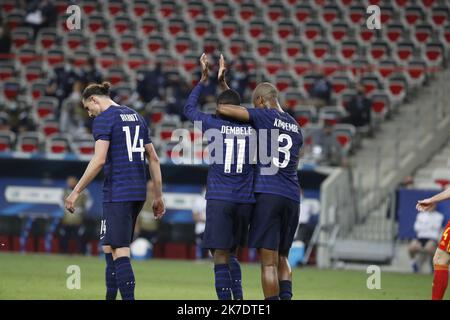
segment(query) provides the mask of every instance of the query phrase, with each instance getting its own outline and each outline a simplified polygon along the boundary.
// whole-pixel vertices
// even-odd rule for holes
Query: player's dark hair
[[[225,104],[240,105],[241,103],[241,99],[239,93],[234,90],[230,89],[223,91],[217,98],[217,104]]]
[[[103,82],[102,84],[98,84],[94,83],[88,85],[84,90],[82,94],[82,100],[87,100],[90,96],[95,95],[108,96],[109,98],[111,84],[108,82]]]

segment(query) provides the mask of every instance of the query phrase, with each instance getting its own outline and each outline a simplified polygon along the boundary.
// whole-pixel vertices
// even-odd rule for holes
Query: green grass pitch
[[[69,256],[37,254],[20,254],[0,253],[0,299],[104,299],[104,259],[99,257]],[[401,274],[384,272],[381,267],[381,289],[369,290],[366,285],[367,279],[370,275],[363,271],[327,270],[307,267],[293,269],[294,299],[370,299],[430,299],[432,279],[432,275]],[[135,295],[137,299],[182,300],[216,299],[211,261],[182,261],[153,259],[144,261],[132,261],[137,283]],[[258,264],[242,264],[244,298],[259,300],[263,298],[260,287],[260,270]],[[81,272],[81,289],[67,290],[66,283],[69,276],[66,272],[69,265],[79,265]]]

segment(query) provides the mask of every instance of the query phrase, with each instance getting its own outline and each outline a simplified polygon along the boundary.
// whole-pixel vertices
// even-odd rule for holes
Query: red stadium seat
[[[69,49],[73,51],[74,50],[80,49],[84,46],[85,46],[86,39],[84,35],[80,32],[70,32],[69,34],[68,32],[64,38],[64,46]]]
[[[43,74],[41,65],[29,65],[24,68],[25,70],[24,74],[26,79],[28,83],[32,83],[37,80],[41,79]]]
[[[305,127],[310,124],[316,121],[317,115],[316,110],[314,106],[297,106],[294,112],[294,118],[301,127]]]
[[[84,14],[89,16],[90,15],[96,13],[98,13],[98,5],[97,1],[93,0],[83,0],[82,4],[81,4]]]
[[[341,16],[339,9],[336,5],[327,5],[323,7],[322,12],[322,13],[319,17],[319,19],[321,19],[323,25],[330,25],[339,21],[340,21],[340,14]]]
[[[128,33],[128,34],[121,35],[119,43],[120,47],[123,52],[127,52],[132,50],[138,46],[138,40],[136,36],[132,33]]]
[[[160,7],[160,12],[161,14],[165,19],[170,18],[174,15],[176,11],[176,7],[174,2],[162,2],[161,6]]]
[[[46,56],[48,65],[52,67],[52,68],[56,68],[57,66],[62,64],[64,61],[64,53],[63,51],[58,49],[53,49],[55,50],[49,50]]]
[[[126,2],[121,1],[117,0],[111,0],[113,1],[108,1],[108,5],[107,3],[108,8],[108,12],[110,16],[114,17],[119,15],[125,12],[126,10],[126,5],[125,7]]]
[[[304,32],[301,32],[301,36],[304,40],[305,41],[310,43],[315,41],[316,40],[321,38],[323,33],[321,25],[317,23],[307,23],[304,28]]]
[[[270,4],[267,8],[267,16],[268,20],[272,23],[278,23],[285,15],[285,9],[283,5],[278,3],[273,3],[275,4]]]
[[[40,151],[41,145],[43,143],[44,139],[41,133],[37,132],[25,132],[20,134],[19,134],[18,138],[17,147],[17,151],[28,153],[35,153]]]
[[[96,51],[101,52],[108,50],[112,47],[114,47],[115,42],[115,38],[111,37],[109,33],[98,33],[94,35],[93,40],[94,46],[96,50]]]
[[[230,8],[227,4],[223,3],[216,3],[218,4],[214,4],[212,11],[213,14],[215,19],[218,20],[222,20],[231,16],[231,13]]]
[[[195,22],[194,29],[196,36],[200,38],[203,38],[208,35],[209,31],[210,33],[210,28],[211,28],[209,20],[199,20]]]
[[[383,31],[385,32],[385,36],[389,41],[391,43],[395,43],[400,42],[404,38],[405,30],[404,26],[401,24],[389,24]]]
[[[187,3],[187,11],[191,19],[194,20],[198,19],[200,17],[204,17],[205,15],[206,10],[204,5],[202,2],[198,1],[190,1],[188,2]]]
[[[349,28],[347,24],[345,23],[337,23],[333,24],[329,31],[329,37],[331,41],[331,43],[339,43],[345,40],[349,37]]]
[[[8,100],[16,100],[20,92],[20,83],[16,81],[12,80],[11,80],[4,82],[2,85],[3,97]]]
[[[294,35],[295,31],[295,26],[289,21],[283,21],[279,23],[278,24],[278,28],[277,33],[279,38],[284,40],[290,38]]]
[[[2,11],[3,11],[8,14],[13,12],[14,8],[16,8],[16,2],[13,0],[3,0],[1,6]]]
[[[449,21],[449,10],[448,5],[447,3],[447,7],[443,6],[432,8],[431,19],[435,27],[440,28],[444,26],[445,23]]]
[[[347,41],[342,43],[339,47],[338,55],[342,61],[346,63],[350,63],[354,60],[358,53],[358,48],[359,48],[357,43],[353,41]]]
[[[412,59],[413,58],[414,50],[414,45],[411,43],[399,43],[396,50],[394,50],[395,52],[394,58],[396,58],[399,63],[406,63]]]
[[[231,40],[229,46],[229,50],[232,56],[235,57],[239,56],[245,49],[246,47],[246,41],[240,38],[235,38]]]
[[[161,30],[161,26],[159,22],[156,18],[150,17],[145,17],[140,21],[138,21],[139,26],[141,31],[142,31],[145,36],[155,35],[159,33]]]
[[[152,54],[156,54],[163,51],[164,47],[165,41],[161,36],[152,36],[148,39],[147,46],[147,47],[150,53]]]
[[[366,8],[363,6],[355,5],[350,7],[348,16],[349,18],[349,23],[352,25],[361,25],[365,22],[366,16]]]
[[[150,14],[150,7],[148,2],[144,0],[134,0],[132,4],[132,11],[135,17],[141,18],[146,17]]]
[[[15,141],[16,137],[16,135],[14,132],[10,131],[0,131],[0,152],[9,152],[13,150],[14,148]]]
[[[243,3],[240,7],[239,15],[242,20],[247,22],[251,20],[254,16],[256,11],[255,5],[252,3]]]
[[[27,44],[30,43],[33,35],[33,32],[31,28],[27,27],[19,27],[14,30],[11,33],[13,45],[14,48],[19,49],[23,47]]]
[[[384,43],[378,42],[373,44],[369,52],[367,57],[374,63],[376,63],[386,58],[389,54],[389,49],[387,45]]]
[[[31,92],[32,98],[36,100],[44,96],[47,86],[47,82],[45,81],[37,81],[31,85]]]
[[[431,43],[426,45],[425,52],[425,58],[429,66],[436,66],[440,65],[443,59],[444,54],[444,50],[442,44],[438,43]]]
[[[39,31],[39,33],[37,37],[37,41],[42,49],[45,50],[49,50],[54,48],[57,42],[57,36],[56,32],[52,29],[50,28],[46,28],[48,29],[43,29]]]
[[[59,128],[59,124],[57,121],[51,120],[44,120],[42,123],[41,130],[45,137],[50,137],[60,132]]]
[[[300,91],[296,88],[291,88],[287,90],[286,91],[284,97],[285,104],[289,109],[294,110],[298,108],[303,100],[304,100],[304,97]]]
[[[318,41],[314,43],[310,49],[310,52],[311,56],[317,60],[322,60],[326,58],[330,55],[331,51],[331,49],[329,43],[324,41]]]
[[[431,38],[433,33],[433,29],[431,26],[427,25],[416,25],[414,29],[414,39],[418,45],[423,45],[429,42],[430,38]]]
[[[390,77],[394,72],[398,71],[399,67],[398,66],[398,62],[392,59],[384,59],[386,60],[382,60],[379,62],[377,70],[375,70],[380,76],[381,79],[386,79]]]
[[[387,88],[389,93],[391,97],[394,102],[402,102],[406,96],[407,91],[408,87],[407,85],[407,81],[404,76],[398,75],[399,76],[394,76],[389,79],[388,82]]]
[[[299,4],[301,5],[297,5],[294,10],[295,17],[298,22],[303,24],[307,23],[311,21],[311,18],[314,12],[313,8],[310,5],[306,4]]]
[[[257,21],[253,21],[255,22],[251,22],[248,30],[251,37],[255,39],[259,39],[263,37],[265,34],[265,24],[261,22]]]
[[[350,87],[351,83],[350,79],[346,76],[341,75],[337,75],[333,77],[332,78],[330,81],[332,83],[332,87],[333,91],[336,95],[340,95],[346,90]]]
[[[293,39],[295,40],[289,40],[284,43],[285,52],[288,57],[292,59],[298,58],[304,54],[306,50],[301,40]]]
[[[409,6],[402,12],[403,14],[403,18],[405,22],[405,25],[412,26],[421,23],[423,19],[422,12],[421,8],[417,6]]]
[[[53,97],[41,97],[36,103],[36,110],[38,118],[42,120],[45,119],[50,118],[54,119],[55,118],[58,107],[59,104],[57,99]]]
[[[103,32],[106,30],[105,25],[105,21],[103,16],[95,14],[95,15],[88,16],[88,27],[90,32],[93,33]]]
[[[299,76],[302,76],[312,70],[312,61],[307,57],[299,57],[301,58],[296,58],[294,64],[294,69],[295,73]]]
[[[13,78],[14,77],[16,72],[14,67],[15,66],[6,64],[4,65],[0,65],[0,79],[1,81],[5,81]]]
[[[389,98],[385,93],[379,92],[375,92],[375,93],[371,95],[372,105],[372,113],[377,116],[376,117],[380,118],[384,118],[390,109],[390,102]]]
[[[50,154],[64,154],[70,152],[70,144],[69,139],[66,135],[60,134],[56,134],[51,137],[47,139],[46,140],[46,151]]]
[[[239,28],[236,22],[231,20],[227,20],[222,23],[222,34],[225,38],[229,38],[233,37],[236,33],[240,33],[239,30]]]
[[[16,10],[7,15],[6,20],[7,25],[11,31],[15,31],[14,30],[22,25],[23,25],[24,19],[24,13],[21,11]]]

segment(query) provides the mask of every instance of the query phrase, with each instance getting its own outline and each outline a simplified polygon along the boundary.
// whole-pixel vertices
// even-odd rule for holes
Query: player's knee
[[[215,251],[214,249],[214,253],[213,255],[215,264],[224,264],[228,263],[229,253],[227,250],[216,249]]]
[[[436,265],[448,265],[450,262],[450,255],[444,251],[438,249],[435,253],[433,259],[433,264]]]

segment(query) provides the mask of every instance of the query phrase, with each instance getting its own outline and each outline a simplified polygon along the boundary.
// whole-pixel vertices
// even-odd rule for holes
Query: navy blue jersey
[[[146,199],[146,180],[145,145],[151,143],[148,127],[142,117],[133,110],[125,106],[110,106],[109,108],[96,117],[93,122],[93,135],[95,140],[103,140],[110,141],[110,144],[104,169],[103,202],[142,201]]]
[[[255,183],[255,192],[275,194],[300,202],[300,190],[297,172],[298,161],[299,157],[299,151],[303,143],[303,137],[296,121],[287,113],[272,109],[253,108],[248,110],[250,118],[250,124],[258,131],[259,143],[259,147],[261,150],[262,142],[261,128],[267,130],[267,141],[267,148],[265,153],[268,157],[271,153],[273,148],[276,152],[269,161],[261,161],[261,154],[259,151],[258,164],[258,170]],[[270,173],[274,170],[265,170],[269,167],[276,168],[275,174],[266,174]],[[278,128],[278,137],[271,131]]]
[[[198,84],[192,91],[184,108],[184,113],[187,118],[192,121],[201,123],[201,127],[202,131],[208,139],[209,143],[210,158],[217,160],[210,164],[207,180],[207,189],[205,199],[229,201],[239,203],[254,203],[253,185],[254,179],[254,165],[250,163],[250,136],[255,134],[255,130],[250,125],[226,120],[214,115],[202,113],[197,108],[197,101],[204,87],[202,84]],[[220,149],[212,147],[213,145],[220,146]]]

